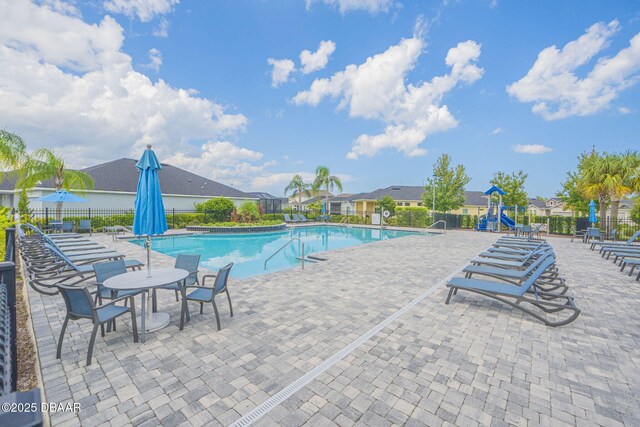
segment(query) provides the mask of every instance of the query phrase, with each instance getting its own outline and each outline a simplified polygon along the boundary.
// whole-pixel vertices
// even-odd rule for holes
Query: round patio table
[[[149,297],[151,289],[175,283],[183,280],[187,278],[189,274],[187,270],[172,268],[154,268],[149,271],[146,269],[129,272],[114,276],[104,281],[103,286],[115,290],[142,290],[142,296],[140,322],[141,338],[143,343],[145,340],[145,333],[155,331],[163,328],[169,324],[169,314],[160,312],[152,313],[145,311],[145,305],[150,306]]]

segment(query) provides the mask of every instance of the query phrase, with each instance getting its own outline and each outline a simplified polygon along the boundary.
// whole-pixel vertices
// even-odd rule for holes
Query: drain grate
[[[336,353],[325,360],[314,368],[285,387],[277,393],[257,406],[250,412],[246,414],[234,422],[230,427],[246,427],[251,425],[305,386],[371,338],[395,320],[411,309],[424,299],[446,283],[454,276],[458,274],[467,264],[465,263],[449,275],[437,283],[410,302],[376,325]]]

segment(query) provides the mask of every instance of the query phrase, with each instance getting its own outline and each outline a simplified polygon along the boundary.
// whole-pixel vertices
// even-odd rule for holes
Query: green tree
[[[18,211],[23,220],[28,222],[32,212],[29,206],[29,201],[26,188],[22,188],[19,198],[18,205]]]
[[[285,188],[284,190],[284,194],[287,195],[287,193],[291,191],[293,195],[297,197],[298,212],[301,212],[302,196],[304,195],[310,198],[311,194],[311,184],[305,183],[302,177],[298,174],[296,174]]]
[[[233,201],[224,197],[216,197],[199,204],[195,204],[195,208],[196,212],[206,212],[207,215],[211,215],[214,222],[227,222],[231,220],[232,213],[236,208],[236,207]]]
[[[605,153],[602,161],[598,163],[599,171],[603,186],[611,202],[611,218],[617,218],[618,214],[620,201],[625,197],[637,191],[640,191],[640,187],[637,178],[637,171],[640,166],[640,156],[637,152],[629,151],[621,154],[611,153]]]
[[[579,160],[578,170],[579,176],[578,185],[578,189],[585,198],[597,200],[599,208],[599,214],[600,218],[606,218],[606,208],[610,201],[608,190],[605,181],[605,177],[602,172],[605,168],[605,156],[595,151],[595,149],[588,153],[583,153]]]
[[[312,190],[317,191],[322,188],[326,191],[325,198],[326,213],[330,212],[329,211],[328,199],[329,197],[329,192],[336,188],[342,193],[343,187],[341,181],[337,176],[331,175],[330,170],[325,166],[318,166],[316,169],[316,176],[313,184],[312,185]]]
[[[9,174],[0,173],[0,182],[4,179],[6,175],[20,176],[24,170],[24,165],[27,159],[26,144],[22,138],[15,134],[4,130],[0,130],[0,170],[9,171]]]
[[[634,203],[630,212],[630,216],[633,221],[637,224],[640,224],[640,197],[636,197],[634,201]]]
[[[528,175],[521,170],[520,171],[509,174],[500,171],[496,173],[494,177],[490,182],[491,184],[496,186],[503,190],[506,194],[502,196],[503,204],[507,206],[528,206],[528,198],[524,187]]]
[[[242,219],[242,221],[246,223],[250,222],[254,222],[258,220],[260,216],[259,208],[257,203],[252,201],[244,201],[238,209],[238,214]]]
[[[457,209],[464,205],[465,200],[464,193],[466,185],[472,180],[466,173],[465,167],[462,165],[451,166],[451,157],[447,154],[443,154],[437,160],[433,167],[433,177],[429,178],[423,196],[423,202],[425,206],[432,206],[433,202],[433,194],[435,188],[435,210],[439,212],[445,212]]]
[[[24,164],[22,176],[17,183],[17,187],[24,188],[31,188],[35,186],[40,182],[52,179],[54,187],[57,191],[63,189],[67,190],[74,189],[81,190],[92,189],[94,185],[92,177],[87,173],[77,170],[71,170],[66,168],[64,159],[49,148],[42,148],[34,151],[26,160]],[[61,216],[62,203],[56,203],[56,215],[59,220]]]
[[[579,172],[573,171],[575,172],[568,172],[567,177],[562,184],[562,189],[556,193],[556,197],[560,198],[563,202],[563,209],[570,209],[577,215],[586,215],[589,211],[589,199],[585,198],[579,188],[580,177]]]
[[[391,217],[395,214],[396,203],[394,199],[390,196],[386,195],[384,196],[383,196],[379,202],[378,202],[382,209],[382,212],[387,211],[389,211]]]

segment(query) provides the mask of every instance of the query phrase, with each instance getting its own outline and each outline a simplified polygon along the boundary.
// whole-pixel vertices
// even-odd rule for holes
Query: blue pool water
[[[152,249],[161,253],[174,257],[179,254],[201,254],[201,267],[216,271],[230,262],[235,263],[230,276],[237,278],[244,278],[300,266],[298,241],[294,241],[269,261],[265,270],[264,261],[293,237],[298,237],[304,242],[306,255],[415,234],[414,232],[331,226],[311,226],[291,229],[277,232],[237,234],[212,234],[153,238]],[[144,239],[136,239],[131,242],[143,246]]]

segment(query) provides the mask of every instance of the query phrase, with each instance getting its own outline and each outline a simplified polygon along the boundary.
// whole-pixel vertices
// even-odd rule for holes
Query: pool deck
[[[134,343],[130,332],[121,320],[117,331],[96,339],[93,365],[84,366],[91,325],[88,321],[70,322],[60,361],[54,356],[65,309],[61,296],[47,297],[28,289],[47,402],[80,402],[81,413],[57,413],[50,416],[53,426],[94,425],[128,426],[230,425],[344,348],[455,271],[498,238],[495,234],[451,231],[439,236],[409,236],[326,253],[328,261],[264,276],[228,282],[236,314],[230,319],[225,299],[218,300],[223,329],[218,332],[210,305],[201,316],[195,304],[191,304],[192,319],[181,333],[178,329],[179,307],[172,292],[160,293],[159,309],[171,313],[170,326],[148,335],[146,343]],[[559,238],[549,238],[558,256],[558,266],[583,314],[572,324],[558,328],[549,328],[516,310],[479,296],[461,293],[445,306],[446,289],[441,285],[253,424],[263,426],[379,426],[501,425],[605,426],[640,426],[640,284],[582,244]],[[94,235],[94,239],[135,259],[145,260],[145,249],[125,241],[112,242],[110,236]],[[153,266],[173,266],[173,258],[153,252]]]

